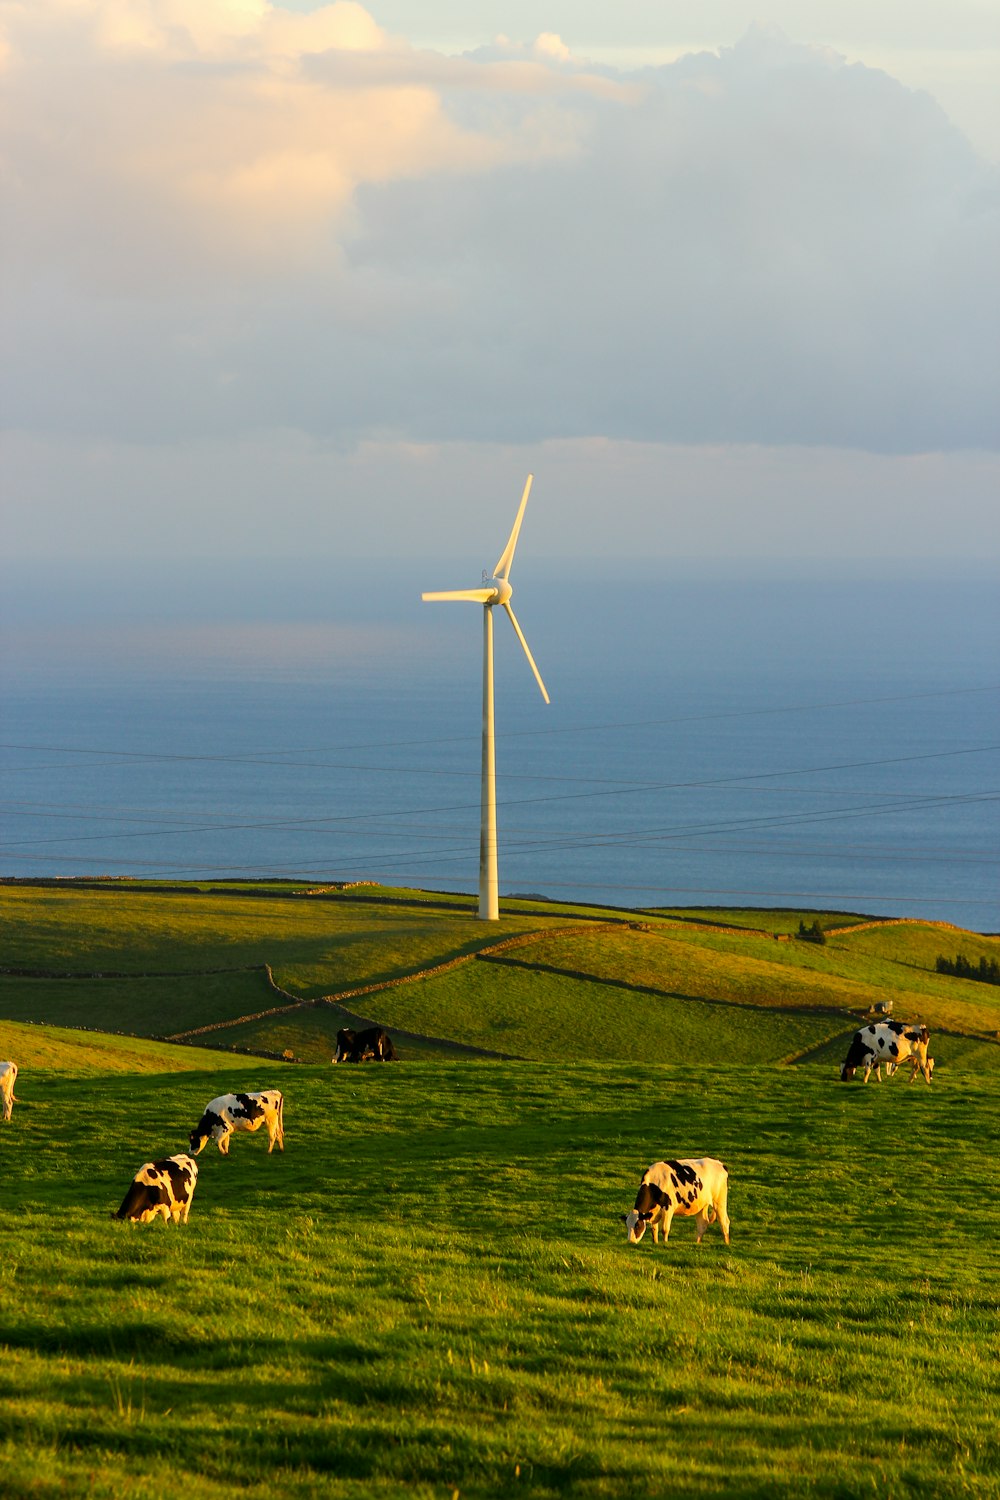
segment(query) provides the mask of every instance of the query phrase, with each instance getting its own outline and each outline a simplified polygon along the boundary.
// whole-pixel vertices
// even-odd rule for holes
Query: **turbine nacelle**
[[[496,596],[488,602],[492,605],[506,605],[512,596],[512,588],[507,580],[494,577],[488,578],[484,576],[483,583],[483,588],[493,588]]]

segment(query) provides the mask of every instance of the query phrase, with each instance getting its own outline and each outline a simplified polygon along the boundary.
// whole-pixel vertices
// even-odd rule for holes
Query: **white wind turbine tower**
[[[482,920],[498,920],[499,914],[497,843],[492,609],[497,605],[502,606],[510,619],[546,703],[551,701],[510,603],[512,594],[509,573],[534,475],[529,473],[511,534],[491,577],[484,570],[482,585],[472,589],[422,593],[423,601],[468,601],[482,604],[484,620],[483,657],[482,763],[479,897],[478,917]]]

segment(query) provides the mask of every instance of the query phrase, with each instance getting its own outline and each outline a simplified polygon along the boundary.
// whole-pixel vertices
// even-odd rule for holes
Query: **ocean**
[[[609,578],[571,564],[527,563],[516,571],[514,606],[553,701],[545,706],[507,619],[495,615],[500,891],[630,907],[787,906],[918,917],[994,933],[1000,929],[996,804],[1000,793],[1000,637],[997,586],[988,578],[722,576],[692,567],[616,566]],[[478,879],[481,611],[472,604],[421,604],[420,591],[476,584],[456,563],[373,564],[280,560],[264,564],[179,563],[85,573],[26,566],[5,578],[0,665],[0,876],[285,877],[312,881],[363,880],[473,893]]]

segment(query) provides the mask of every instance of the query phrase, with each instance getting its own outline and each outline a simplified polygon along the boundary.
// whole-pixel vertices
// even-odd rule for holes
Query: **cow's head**
[[[356,1034],[352,1029],[342,1028],[337,1032],[337,1043],[335,1055],[331,1060],[335,1065],[346,1059],[352,1050]]]
[[[841,1081],[850,1081],[854,1078],[856,1071],[856,1067],[845,1062],[841,1067],[841,1074],[840,1072]]]
[[[663,1207],[664,1197],[662,1190],[654,1183],[643,1181],[638,1189],[634,1206],[630,1213],[622,1216],[628,1231],[629,1243],[638,1243],[642,1238],[648,1225],[659,1207]]]
[[[629,1243],[638,1243],[642,1239],[652,1213],[641,1213],[634,1208],[627,1214],[623,1214],[621,1218],[627,1228],[627,1235]]]
[[[197,1126],[189,1135],[189,1142],[192,1153],[197,1156],[212,1137],[209,1130],[205,1129],[201,1126]]]

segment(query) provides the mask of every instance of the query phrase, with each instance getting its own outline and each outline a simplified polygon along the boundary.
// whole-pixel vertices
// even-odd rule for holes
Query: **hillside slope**
[[[797,941],[795,913],[662,913],[566,909],[523,900],[497,924],[483,924],[456,898],[421,893],[277,892],[270,889],[75,887],[1,886],[8,970],[0,976],[0,1016],[266,1051],[316,1063],[330,1058],[337,1028],[360,1017],[394,1030],[404,1059],[461,1048],[509,1057],[776,1063],[827,1056],[879,1001],[891,1001],[895,1015],[974,1042],[984,1063],[1000,1062],[1000,989],[935,973],[936,956],[961,950],[973,959],[998,956],[1000,940],[940,926],[824,914],[825,944]],[[948,1062],[947,1048],[935,1042],[938,1065]]]

